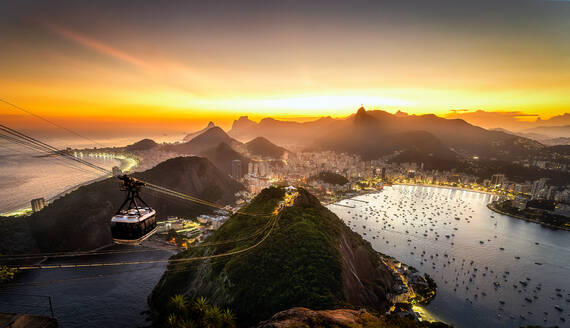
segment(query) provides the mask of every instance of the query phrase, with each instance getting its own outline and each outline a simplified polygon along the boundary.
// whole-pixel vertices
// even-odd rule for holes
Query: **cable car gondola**
[[[122,181],[122,190],[127,192],[127,197],[115,215],[111,218],[111,230],[113,241],[118,244],[139,244],[148,238],[157,231],[156,216],[156,211],[148,206],[139,196],[139,192],[144,183],[126,175],[117,177]],[[144,206],[137,204],[138,199]]]

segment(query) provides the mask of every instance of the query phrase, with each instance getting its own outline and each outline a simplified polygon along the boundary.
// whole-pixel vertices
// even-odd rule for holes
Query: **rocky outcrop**
[[[259,323],[258,328],[274,328],[297,327],[326,327],[349,328],[357,328],[367,326],[376,323],[380,324],[381,320],[376,317],[365,310],[359,310],[343,309],[314,311],[307,308],[298,307],[282,311],[272,316],[271,319]]]

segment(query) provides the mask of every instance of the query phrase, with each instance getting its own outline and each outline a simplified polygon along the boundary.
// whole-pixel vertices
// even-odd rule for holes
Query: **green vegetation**
[[[171,297],[168,303],[168,311],[169,313],[165,322],[158,324],[163,327],[176,328],[228,328],[235,327],[235,315],[228,309],[222,309],[209,303],[207,299],[203,297],[190,301],[184,296],[179,294]]]
[[[0,252],[10,254],[33,252],[50,252],[88,250],[111,244],[110,221],[125,197],[116,178],[109,178],[82,187],[56,200],[40,211],[27,217],[9,218],[0,218],[0,232],[11,238],[0,238]],[[226,204],[235,201],[235,192],[244,189],[242,185],[228,177],[207,160],[199,157],[177,157],[163,162],[151,169],[134,175],[137,178],[212,202]],[[211,208],[182,200],[143,190],[141,194],[146,203],[157,211],[157,217],[161,219],[170,216],[188,217],[210,212]]]
[[[320,181],[324,183],[334,184],[339,185],[343,185],[349,182],[347,178],[339,174],[328,171],[323,171],[316,175],[309,178],[309,181]]]
[[[553,214],[541,209],[527,208],[523,210],[513,207],[510,200],[503,201],[496,201],[491,204],[494,209],[511,216],[549,226],[555,228],[570,230],[570,218],[560,215]]]
[[[16,273],[17,270],[15,269],[4,266],[0,266],[0,283],[3,282],[11,281],[14,277]]]
[[[368,267],[379,268],[378,255],[357,234],[350,231],[338,217],[321,205],[317,199],[301,188],[294,206],[283,209],[271,234],[261,245],[248,252],[208,261],[179,263],[171,263],[151,296],[151,306],[158,321],[162,321],[167,312],[163,305],[173,294],[183,294],[193,298],[205,296],[217,305],[231,308],[236,313],[238,326],[249,326],[268,318],[275,313],[292,307],[301,306],[316,309],[326,309],[352,306],[347,300],[342,278],[343,266],[339,240],[343,235],[351,247],[363,249],[367,262]],[[268,223],[269,217],[234,215],[205,242],[219,242],[246,237],[260,231]],[[243,241],[210,247],[196,247],[177,255],[173,258],[185,258],[229,252],[253,245],[266,233],[261,233],[256,237]],[[266,213],[272,211],[285,193],[284,189],[273,187],[263,190],[244,210],[251,213]],[[368,289],[378,300],[385,300],[386,287],[392,282],[364,281]]]

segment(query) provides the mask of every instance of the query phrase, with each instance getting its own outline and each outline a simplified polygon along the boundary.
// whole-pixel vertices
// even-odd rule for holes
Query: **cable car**
[[[118,244],[139,244],[151,236],[157,231],[156,216],[156,211],[148,206],[139,196],[139,192],[144,183],[126,175],[118,176],[122,183],[121,191],[122,190],[127,192],[127,197],[115,215],[111,218],[111,233],[114,242]],[[138,199],[145,206],[140,206],[136,203]]]

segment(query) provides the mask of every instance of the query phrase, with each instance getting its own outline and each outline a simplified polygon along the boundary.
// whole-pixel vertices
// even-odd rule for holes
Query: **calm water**
[[[60,327],[134,327],[149,326],[145,315],[140,312],[148,311],[147,298],[165,270],[166,263],[131,265],[108,267],[30,270],[19,275],[12,286],[0,286],[0,312],[32,313],[49,316],[49,302],[43,295],[51,296],[55,316],[59,321]],[[92,263],[162,259],[167,259],[173,254],[168,251],[138,246],[114,246],[104,251],[118,251],[120,253],[62,259],[47,262],[46,264],[81,263]]]
[[[97,178],[101,176],[100,172],[80,166],[80,170],[72,161],[61,158],[57,159],[52,157],[39,157],[28,154],[12,154],[0,154],[0,190],[3,194],[0,198],[0,213],[18,209],[24,207],[28,207],[31,199],[42,197],[48,199],[77,185]],[[84,158],[88,161],[105,168],[110,169],[115,166],[121,162],[115,159],[93,158]]]
[[[566,327],[570,326],[570,232],[553,230],[536,224],[493,213],[486,206],[494,197],[488,194],[440,188],[409,186],[396,186],[385,189],[380,193],[355,198],[369,203],[347,199],[339,203],[353,208],[332,205],[328,206],[353,229],[369,241],[377,251],[390,255],[431,275],[438,284],[437,296],[427,309],[441,319],[458,327],[516,327],[533,324]],[[555,305],[561,307],[563,311],[556,310]],[[495,287],[495,282],[501,286]]]

